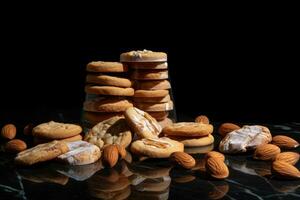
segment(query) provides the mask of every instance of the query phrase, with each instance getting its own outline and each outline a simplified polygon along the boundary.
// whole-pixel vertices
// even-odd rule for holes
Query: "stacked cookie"
[[[122,53],[120,57],[121,62],[128,66],[131,70],[131,78],[135,92],[133,99],[134,106],[149,113],[152,116],[159,121],[163,121],[162,125],[167,123],[165,122],[171,122],[170,120],[166,120],[169,114],[169,111],[173,110],[173,102],[171,98],[170,92],[171,86],[168,80],[168,73],[167,54],[162,52],[154,52],[145,50],[143,51],[134,51]]]
[[[127,78],[127,74],[128,68],[121,63],[115,62],[107,62],[97,61],[88,63],[86,69],[88,73],[86,80],[87,84],[85,88],[86,96],[86,100],[83,107],[84,111],[83,116],[84,120],[89,123],[87,124],[93,125],[106,119],[108,119],[114,116],[121,116],[124,111],[129,107],[132,107],[133,105],[129,99],[127,98],[134,95],[134,89],[131,87],[132,85],[131,81]]]

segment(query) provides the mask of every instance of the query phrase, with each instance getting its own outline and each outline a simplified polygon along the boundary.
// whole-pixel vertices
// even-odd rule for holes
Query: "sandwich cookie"
[[[115,62],[108,62],[98,61],[94,61],[87,64],[86,69],[89,72],[126,72],[128,71],[128,67],[127,66],[122,64],[123,63]]]
[[[163,52],[154,52],[149,50],[145,50],[141,51],[140,50],[136,51],[132,51],[123,53],[120,55],[120,61],[123,62],[166,62],[167,60],[167,54]]]

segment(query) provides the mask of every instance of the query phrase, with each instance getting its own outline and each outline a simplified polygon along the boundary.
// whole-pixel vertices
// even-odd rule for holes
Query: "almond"
[[[229,133],[236,130],[240,129],[241,127],[235,124],[231,123],[222,123],[224,124],[220,124],[222,125],[220,126],[218,131],[221,136],[224,137]]]
[[[15,125],[11,124],[8,124],[4,126],[3,127],[1,131],[1,136],[4,138],[9,139],[13,139],[16,135],[16,129]]]
[[[289,163],[289,164],[294,165],[299,161],[299,153],[295,152],[282,152],[284,153],[279,153],[275,158],[276,161],[283,161]]]
[[[300,173],[298,169],[292,165],[286,162],[282,161],[274,161],[272,165],[272,174],[278,177],[288,179],[299,179],[300,177]]]
[[[17,153],[22,151],[26,149],[27,147],[26,143],[23,141],[19,139],[14,139],[12,140],[11,140],[5,144],[5,151],[8,152],[13,153]]]
[[[210,123],[208,117],[204,115],[202,115],[198,116],[195,120],[195,122],[199,123],[208,124]]]
[[[24,127],[23,131],[24,135],[32,135],[32,130],[34,127],[34,125],[32,124],[28,124]]]
[[[223,154],[216,151],[210,151],[212,152],[208,152],[205,156],[206,161],[207,159],[212,157],[218,159],[222,160],[224,163],[225,159],[225,156]]]
[[[208,158],[206,162],[206,172],[209,173],[210,176],[217,179],[224,179],[228,177],[229,175],[229,171],[227,166],[222,160],[217,158],[211,157],[212,158]]]
[[[276,156],[276,155],[280,153],[280,148],[278,146],[271,144],[264,144],[257,147],[254,153],[254,159],[263,160],[274,160]]]
[[[281,148],[288,149],[297,148],[299,145],[299,143],[295,140],[287,136],[281,135],[277,135],[272,138],[272,143],[280,147]]]
[[[103,159],[104,163],[110,166],[110,167],[114,167],[116,164],[118,160],[118,149],[116,145],[108,145],[104,147],[103,152]]]
[[[119,156],[123,159],[127,158],[126,157],[126,153],[127,155],[126,149],[121,145],[117,144],[116,147],[117,147]]]
[[[193,168],[195,166],[196,162],[194,158],[190,155],[186,153],[182,152],[175,152],[171,154],[170,159],[171,161],[175,162],[184,168],[189,169]]]

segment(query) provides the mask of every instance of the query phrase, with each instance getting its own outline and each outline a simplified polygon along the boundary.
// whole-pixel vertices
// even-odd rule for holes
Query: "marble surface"
[[[208,146],[209,147],[194,149],[187,149],[195,154],[193,154],[197,161],[197,166],[192,170],[186,170],[172,166],[166,159],[158,160],[151,159],[142,161],[137,161],[129,155],[126,160],[121,161],[112,169],[104,168],[100,161],[91,165],[81,166],[67,166],[53,161],[41,164],[31,167],[23,168],[15,166],[13,162],[13,155],[9,155],[4,153],[0,153],[0,199],[103,199],[217,199],[300,199],[300,180],[278,180],[270,175],[270,162],[253,160],[251,154],[235,155],[226,155],[226,162],[230,171],[230,177],[224,180],[213,180],[206,176],[203,170],[204,164],[203,157],[204,153],[216,147]],[[291,136],[298,141],[300,141],[300,123],[280,124],[267,125],[273,134],[283,134]],[[216,140],[215,144],[218,144],[220,138],[216,135]],[[300,169],[300,163],[297,163],[297,168]],[[294,151],[300,152],[299,148]]]

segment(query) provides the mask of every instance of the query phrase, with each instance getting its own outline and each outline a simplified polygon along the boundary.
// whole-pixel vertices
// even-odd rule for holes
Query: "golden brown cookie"
[[[133,101],[139,103],[165,103],[170,101],[171,100],[170,95],[167,95],[163,97],[133,97]]]
[[[95,61],[88,63],[86,67],[86,70],[90,72],[124,72],[128,71],[128,67],[127,66],[122,64],[123,63],[115,62],[108,62],[98,61]]]
[[[136,90],[134,93],[134,97],[148,97],[152,98],[157,97],[167,97],[165,96],[169,95],[169,91],[167,90]]]
[[[136,69],[168,69],[168,63],[166,62],[130,62],[132,63],[128,63],[131,68]]]
[[[136,134],[141,138],[157,138],[161,131],[162,130],[160,126],[154,118],[153,118],[147,113],[137,108],[133,107],[132,108],[128,108],[124,113],[125,118],[127,122],[130,127],[134,132]]]
[[[160,121],[161,121],[168,117],[169,113],[168,111],[163,111],[161,112],[147,112],[147,113],[157,120]]]
[[[196,147],[186,147],[184,148],[184,152],[188,153],[189,154],[204,154],[210,152],[214,149],[214,144],[209,144],[211,145]]]
[[[48,139],[62,139],[72,137],[78,135],[82,132],[82,128],[78,125],[73,124],[57,123],[59,122],[49,121],[51,122],[44,123],[37,126],[33,128],[32,133],[33,136],[36,137]]]
[[[32,148],[26,150],[19,153],[15,159],[16,164],[27,165],[31,165],[40,162],[51,160],[62,154],[66,153],[69,149],[66,143],[61,141],[54,141],[52,142],[38,145]]]
[[[173,122],[170,118],[166,118],[160,121],[158,121],[158,122],[163,129],[165,127],[173,124]]]
[[[58,140],[57,141],[71,142],[78,141],[82,140],[82,136],[80,134],[75,136],[74,136]],[[33,138],[33,143],[36,145],[46,143],[48,143],[54,140],[52,139],[48,139],[36,137]]]
[[[91,94],[105,95],[118,96],[133,96],[134,94],[134,89],[132,88],[125,88],[110,86],[100,86],[90,85],[86,85],[85,90],[86,93]]]
[[[83,112],[83,119],[89,122],[89,123],[94,125],[98,123],[113,117],[117,116],[121,117],[123,116],[123,112],[109,113],[90,112]]]
[[[93,83],[101,85],[112,86],[128,88],[132,86],[132,84],[130,80],[129,79],[112,76],[106,75],[100,75],[88,74],[86,78],[86,82],[89,83]]]
[[[137,140],[131,144],[131,152],[138,155],[146,156],[152,158],[167,158],[174,152],[183,152],[184,148],[183,144],[174,140],[172,140],[166,137],[162,137],[162,138],[151,138],[146,139],[146,138],[139,140]]]
[[[185,147],[195,147],[206,146],[212,144],[214,142],[214,138],[210,133],[209,135],[201,137],[195,137],[193,138],[189,137],[169,136],[172,139],[180,142],[184,144]]]
[[[156,81],[135,81],[134,83],[134,87],[135,89],[148,90],[166,90],[171,88],[171,85],[169,81],[167,80],[158,80]]]
[[[136,51],[132,51],[123,53],[120,55],[120,61],[123,62],[166,62],[167,60],[167,54],[163,52],[154,52],[149,50],[145,50],[141,51],[140,50]]]
[[[155,112],[168,111],[173,110],[173,102],[171,101],[164,103],[134,103],[134,106],[138,108],[147,112]]]
[[[136,70],[132,72],[131,77],[132,79],[137,80],[161,80],[168,79],[168,70]]]
[[[124,112],[127,108],[132,107],[133,107],[133,104],[129,101],[125,99],[119,98],[103,98],[99,97],[101,98],[97,98],[90,100],[85,101],[84,104],[83,108],[85,111],[98,112]]]
[[[163,134],[167,136],[174,136],[193,137],[201,137],[206,136],[212,133],[213,131],[213,126],[210,124],[204,124],[193,122],[181,122],[179,123],[175,123],[172,125],[168,126],[163,129]]]

